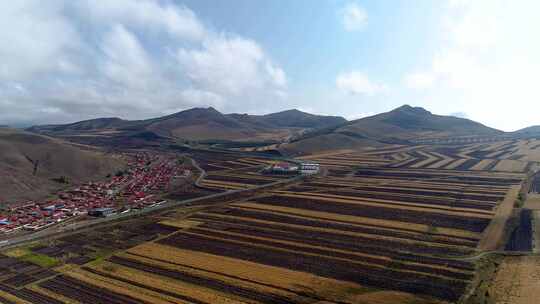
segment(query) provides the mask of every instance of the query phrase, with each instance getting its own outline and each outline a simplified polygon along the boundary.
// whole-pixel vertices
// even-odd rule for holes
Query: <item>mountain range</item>
[[[53,179],[64,176],[76,182],[109,174],[121,166],[122,161],[104,153],[106,149],[175,145],[181,142],[204,144],[236,144],[240,147],[268,147],[287,155],[309,154],[321,151],[378,147],[390,144],[411,144],[424,139],[481,137],[485,138],[518,137],[540,135],[540,125],[509,133],[502,132],[465,118],[436,115],[422,108],[405,105],[388,112],[351,121],[335,116],[314,115],[297,110],[290,110],[264,115],[236,114],[223,114],[213,108],[195,108],[161,117],[144,120],[126,120],[118,118],[99,118],[67,124],[34,126],[24,131],[4,127],[0,128],[0,184],[3,188],[0,193],[10,193],[9,197],[0,195],[0,201],[7,199],[29,199],[61,187]]]
[[[306,130],[339,125],[347,122],[344,118],[340,117],[315,115],[302,112],[298,110],[291,110],[265,115],[233,114],[223,114],[215,109],[211,108],[195,108],[169,115],[152,119],[133,121],[116,118],[101,118],[83,121],[70,124],[35,126],[28,129],[28,131],[60,137],[76,138],[81,139],[82,134],[87,139],[92,136],[102,138],[132,138],[173,139],[208,141],[216,140],[237,141],[280,141]]]
[[[29,128],[28,131],[66,139],[80,143],[119,146],[138,146],[159,145],[165,142],[194,141],[201,143],[214,143],[233,142],[246,144],[278,144],[283,153],[311,153],[315,151],[373,146],[388,144],[409,144],[419,140],[462,137],[521,136],[540,132],[540,126],[527,128],[515,132],[507,133],[464,118],[434,114],[422,108],[405,105],[391,111],[351,121],[341,117],[309,114],[295,109],[264,115],[236,114],[223,114],[213,108],[195,108],[161,117],[143,120],[125,120],[118,118],[100,118],[68,124],[36,126]]]

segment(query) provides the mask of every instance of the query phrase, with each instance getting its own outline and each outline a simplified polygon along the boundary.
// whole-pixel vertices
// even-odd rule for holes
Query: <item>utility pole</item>
[[[39,160],[36,160],[34,163],[33,176],[36,176],[39,164]]]

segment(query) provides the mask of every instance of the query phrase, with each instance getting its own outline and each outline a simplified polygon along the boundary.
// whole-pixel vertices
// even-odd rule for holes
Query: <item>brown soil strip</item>
[[[478,249],[486,251],[496,250],[500,244],[501,240],[503,236],[506,223],[511,214],[520,189],[520,185],[516,185],[511,187],[502,203],[499,206],[497,210],[495,215],[488,226],[484,232],[483,237],[479,242]]]

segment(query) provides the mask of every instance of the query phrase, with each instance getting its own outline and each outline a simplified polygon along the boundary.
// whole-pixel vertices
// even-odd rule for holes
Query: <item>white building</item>
[[[320,169],[320,165],[316,163],[302,163],[300,167],[300,170],[301,174],[308,175],[315,174],[319,173]]]

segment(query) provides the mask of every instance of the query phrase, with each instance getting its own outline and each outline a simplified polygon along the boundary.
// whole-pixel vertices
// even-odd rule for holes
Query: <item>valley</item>
[[[390,142],[387,136],[366,135],[367,140],[305,152],[289,147],[322,136],[326,138],[343,135],[305,131],[305,137],[279,143],[273,148],[233,147],[204,142],[154,141],[137,148],[101,143],[92,149],[110,149],[109,155],[125,162],[117,173],[88,182],[75,183],[56,193],[56,197],[36,201],[33,205],[12,203],[4,216],[9,225],[18,225],[20,232],[4,224],[1,247],[0,300],[7,303],[336,303],[344,304],[370,303],[451,303],[470,304],[505,303],[504,296],[493,290],[497,286],[522,292],[506,281],[509,264],[529,263],[537,250],[537,176],[540,140],[533,137],[512,137],[482,129],[472,141],[457,131],[453,140],[417,144],[414,138],[424,137],[428,124],[419,131],[408,131],[406,136]],[[320,164],[320,173],[309,175],[272,170],[272,166],[294,167],[304,163]],[[112,211],[112,215],[95,218],[87,213],[102,208]],[[59,134],[49,134],[68,145],[80,145]],[[44,215],[43,207],[55,206],[50,215]],[[30,230],[38,223],[49,225]],[[522,260],[512,255],[527,255]],[[378,141],[373,145],[362,145],[371,141]]]

